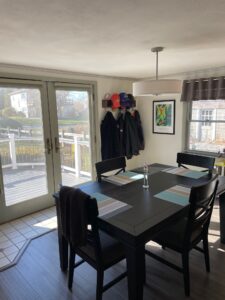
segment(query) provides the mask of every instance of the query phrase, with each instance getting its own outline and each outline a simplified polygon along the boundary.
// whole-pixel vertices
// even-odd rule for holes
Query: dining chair
[[[124,259],[125,255],[123,247],[121,243],[98,228],[98,220],[97,222],[98,210],[96,198],[91,198],[90,196],[78,189],[63,186],[60,190],[58,203],[60,223],[62,227],[62,233],[68,242],[70,251],[69,256],[68,284],[68,288],[72,290],[74,271],[75,268],[86,262],[97,271],[96,300],[102,300],[102,293],[127,276],[127,271],[124,272],[111,281],[104,285],[104,271]],[[82,259],[75,263],[76,255]]]
[[[107,176],[103,174],[111,171],[118,170],[114,175],[116,175],[120,173],[121,172],[125,172],[126,164],[126,160],[124,156],[120,157],[104,160],[95,164],[96,169],[97,177],[98,182],[101,182],[102,178],[107,177]]]
[[[189,168],[186,166],[195,166],[203,168],[207,169],[203,171],[209,171],[209,174],[212,174],[214,167],[215,159],[216,158],[207,156],[192,154],[190,153],[181,152],[177,153],[177,162],[179,167]]]
[[[208,230],[211,216],[218,183],[217,176],[215,177],[203,185],[192,187],[191,190],[189,200],[190,205],[187,214],[185,218],[181,218],[157,234],[152,240],[153,241],[161,245],[164,249],[169,248],[181,254],[182,258],[182,265],[181,267],[172,263],[147,249],[146,248],[145,253],[153,258],[182,273],[183,273],[185,293],[186,297],[190,295],[190,286],[189,263],[189,253],[193,248],[203,253],[204,253],[206,269],[208,273],[210,270],[210,265],[208,243]],[[198,244],[202,241],[204,246],[199,248]]]

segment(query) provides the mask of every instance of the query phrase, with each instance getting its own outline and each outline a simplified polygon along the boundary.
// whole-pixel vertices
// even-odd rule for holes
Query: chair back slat
[[[118,158],[114,158],[102,161],[95,164],[97,176],[98,181],[100,182],[102,178],[102,174],[115,170],[120,170],[116,173],[122,172],[120,171],[125,171],[126,166],[126,162],[125,157],[116,157]]]
[[[210,221],[217,189],[218,185],[218,180],[216,175],[215,177],[203,185],[192,187],[189,200],[190,204],[189,213],[187,221],[186,232],[184,242],[186,246],[190,244],[193,239],[201,238],[203,234],[208,232],[208,229]]]
[[[180,166],[187,167],[183,165],[195,166],[207,169],[211,174],[214,168],[215,158],[213,157],[198,155],[180,152],[178,153],[177,154],[177,162],[179,167],[182,167]]]

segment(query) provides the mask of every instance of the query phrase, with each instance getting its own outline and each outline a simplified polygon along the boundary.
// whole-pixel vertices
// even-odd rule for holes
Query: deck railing
[[[21,166],[45,166],[45,156],[43,152],[45,148],[43,138],[35,132],[33,136],[31,130],[8,129],[0,128],[0,151],[2,168],[9,168],[16,169]],[[91,169],[90,156],[90,147],[89,136],[83,134],[69,133],[61,131],[59,134],[61,165],[62,170],[66,170],[74,173],[78,177],[81,175],[91,176],[90,169]]]

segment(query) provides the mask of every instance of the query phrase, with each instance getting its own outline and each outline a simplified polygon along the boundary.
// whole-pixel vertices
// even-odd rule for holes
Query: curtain
[[[224,76],[222,77],[210,78],[198,79],[188,80],[184,80],[183,85],[182,91],[181,100],[187,102],[199,100],[210,100],[221,99],[225,99],[225,78]]]

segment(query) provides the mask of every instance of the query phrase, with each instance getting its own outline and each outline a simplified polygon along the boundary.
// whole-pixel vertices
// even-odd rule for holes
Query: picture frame
[[[153,133],[160,134],[169,134],[174,135],[175,133],[175,100],[157,100],[153,101]]]

